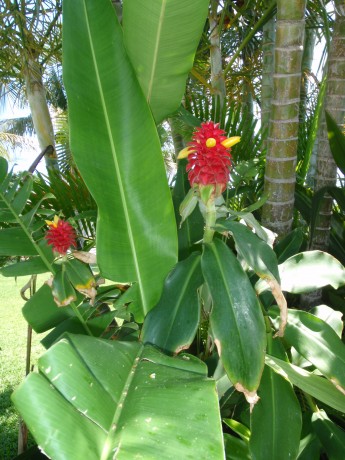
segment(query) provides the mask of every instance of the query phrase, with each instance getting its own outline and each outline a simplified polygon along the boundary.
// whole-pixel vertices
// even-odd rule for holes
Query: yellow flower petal
[[[229,148],[240,142],[241,138],[240,136],[236,136],[225,139],[222,143],[222,144],[225,148]]]
[[[49,221],[47,220],[45,221],[47,225],[51,227],[55,227],[55,229],[58,225],[59,220],[60,220],[58,216],[56,214],[53,221]]]
[[[194,152],[196,151],[190,148],[191,147],[187,147],[185,148],[179,152],[178,157],[177,155],[177,159],[180,159],[187,158],[189,154],[193,153]]]

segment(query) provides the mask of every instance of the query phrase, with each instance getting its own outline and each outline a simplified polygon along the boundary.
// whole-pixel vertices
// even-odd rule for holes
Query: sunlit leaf
[[[13,395],[13,399],[39,446],[48,456],[57,460],[67,459],[82,460],[110,460],[114,458],[126,460],[140,455],[143,460],[160,460],[170,456],[174,458],[224,459],[224,449],[214,380],[208,379],[206,366],[196,358],[172,358],[162,354],[152,347],[133,342],[106,341],[85,336],[69,335],[52,347],[38,360],[39,374],[32,373]]]
[[[109,0],[64,0],[63,38],[64,78],[68,99],[71,148],[78,167],[98,206],[97,241],[97,262],[104,277],[119,282],[137,282],[141,310],[144,315],[155,305],[160,296],[164,279],[177,260],[177,243],[176,228],[171,197],[166,177],[157,130],[150,111],[124,47],[122,30],[118,22],[114,8]]]

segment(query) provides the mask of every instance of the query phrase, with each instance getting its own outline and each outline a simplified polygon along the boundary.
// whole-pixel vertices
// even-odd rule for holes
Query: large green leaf
[[[289,309],[288,322],[284,337],[288,343],[294,347],[303,357],[309,361],[322,372],[324,376],[340,387],[341,391],[345,392],[345,346],[334,330],[325,322],[312,314],[302,311]],[[278,310],[276,307],[270,307],[269,314],[275,326],[277,326]]]
[[[302,424],[302,419],[301,410],[292,385],[280,375],[276,374],[270,367],[265,366],[258,392],[260,399],[253,409],[251,416],[251,435],[249,445],[253,460],[259,460],[274,459],[287,460],[296,458],[298,453],[299,443]],[[280,348],[280,342],[275,339],[272,342],[272,337],[269,333],[269,347],[271,352],[276,355],[283,357],[284,353]],[[285,430],[288,425],[289,429]]]
[[[192,254],[189,258],[177,264],[167,278],[164,287],[162,296],[157,306],[149,312],[144,322],[141,339],[145,343],[150,343],[170,352],[177,352],[189,347],[195,336],[199,322],[200,316],[200,310],[198,294],[198,289],[203,283],[203,278],[201,270],[199,254]]]
[[[71,307],[69,306],[61,308],[54,301],[51,289],[46,283],[37,290],[37,291],[25,304],[23,308],[23,315],[26,320],[37,333],[42,333],[56,326],[67,319],[75,316]]]
[[[209,0],[123,0],[123,24],[125,45],[141,85],[146,98],[149,103],[156,121],[159,122],[173,112],[179,107],[184,93],[187,76],[193,65],[194,57],[207,16]]]
[[[72,150],[79,169],[98,206],[97,243],[97,260],[102,273],[106,278],[123,282],[134,281],[138,283],[142,310],[145,315],[158,301],[165,277],[177,259],[177,243],[175,219],[156,127],[150,111],[125,50],[122,31],[111,3],[107,0],[64,0],[63,38],[64,79],[68,97]]]
[[[214,381],[207,379],[207,367],[196,358],[172,358],[162,354],[150,346],[143,346],[135,342],[113,342],[82,336],[69,335],[54,346],[39,359],[39,374],[32,373],[13,395],[13,400],[42,450],[54,460],[70,459],[79,460],[109,460],[114,458],[125,460],[139,458],[146,460],[173,458],[224,459],[224,453],[221,427]]]
[[[298,294],[300,293],[309,292],[329,284],[336,289],[345,284],[345,269],[339,261],[329,254],[319,251],[303,252],[291,257],[279,266],[282,288],[285,291]]]
[[[214,339],[224,367],[231,381],[238,390],[244,392],[248,400],[254,402],[264,365],[264,358],[266,343],[265,325],[260,305],[249,280],[235,256],[221,240],[215,239],[212,244],[205,245],[204,252],[202,256],[202,270],[213,300],[213,306],[210,318],[210,322]]]
[[[299,367],[272,356],[266,355],[265,361],[267,365],[271,367],[272,369],[283,377],[288,379],[291,383],[310,395],[331,407],[341,412],[345,412],[345,395],[336,389],[334,385],[326,379],[322,377],[309,372]]]
[[[325,411],[321,410],[314,413],[312,417],[312,424],[313,428],[321,442],[327,454],[327,458],[330,460],[343,460],[344,458],[345,435],[345,431],[343,430],[333,422],[329,419]]]

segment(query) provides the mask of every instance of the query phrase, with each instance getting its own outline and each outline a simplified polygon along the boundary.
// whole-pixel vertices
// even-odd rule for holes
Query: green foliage
[[[125,0],[123,7],[124,41],[128,54],[146,98],[151,108],[154,117],[157,123],[161,121],[176,110],[179,106],[184,93],[187,76],[193,65],[194,56],[204,25],[208,7],[208,0],[177,0],[170,2],[160,0],[150,4],[143,0]]]
[[[235,163],[232,180],[223,196],[216,196],[215,187],[209,184],[190,192],[184,161],[179,163],[172,194],[165,170],[156,123],[177,109],[207,13],[207,1],[150,2],[125,0],[121,26],[109,0],[64,0],[64,75],[70,120],[71,146],[81,177],[75,172],[34,180],[31,175],[13,176],[1,160],[0,255],[15,258],[1,270],[7,276],[50,271],[54,279],[39,289],[24,306],[23,315],[36,331],[48,333],[42,341],[47,350],[39,361],[39,372],[31,374],[12,397],[42,450],[53,459],[168,458],[242,459],[317,458],[323,452],[337,460],[342,445],[345,377],[341,314],[320,305],[309,313],[288,307],[283,291],[292,295],[293,307],[299,295],[328,285],[338,292],[345,284],[345,269],[337,259],[320,251],[304,251],[307,224],[313,227],[318,209],[318,194],[313,197],[300,185],[296,195],[307,222],[273,247],[274,235],[259,224],[259,209],[270,198],[261,192],[263,177],[263,137],[252,111],[235,102],[221,108],[217,95],[186,92],[185,104],[173,117],[177,134],[185,134],[176,145],[190,139],[193,128],[209,118],[219,122],[229,135],[242,135],[241,143],[232,150]],[[54,254],[44,241],[44,220],[61,211],[78,229],[79,245],[83,239],[85,252],[68,252],[67,256]],[[246,33],[241,45],[230,56],[254,56],[258,28],[269,18],[275,7],[273,2],[262,16],[257,4],[249,14],[234,4],[220,13],[220,25],[228,15],[235,25],[242,15]],[[208,46],[209,23],[197,54],[198,64]],[[310,158],[299,158],[301,170],[305,172]],[[336,190],[339,209],[343,204],[343,196]],[[97,260],[87,251],[95,244]],[[101,277],[111,280],[101,287]]]
[[[137,343],[103,341],[87,337],[68,335],[39,359],[39,374],[30,374],[26,382],[15,392],[14,403],[19,406],[31,430],[37,434],[37,439],[44,452],[56,459],[70,458],[109,459],[116,453],[117,458],[127,459],[136,456],[139,450],[143,459],[160,459],[168,443],[169,455],[180,458],[185,456],[186,448],[200,459],[222,458],[223,442],[219,428],[220,423],[213,382],[207,379],[206,366],[194,357],[186,356],[171,359],[149,346],[144,347]],[[35,410],[39,406],[41,417],[36,417]]]
[[[251,417],[251,426],[250,449],[253,459],[279,458],[284,459],[296,458],[298,450],[302,424],[302,417],[300,405],[294,391],[292,384],[287,380],[275,372],[272,368],[265,366],[258,392],[260,399],[254,408]],[[271,352],[275,354],[282,354],[280,342],[276,341],[271,344],[272,349]],[[273,341],[270,336],[269,340]],[[289,426],[288,430],[285,429]]]
[[[25,302],[20,295],[20,290],[29,280],[28,276],[16,280],[13,278],[5,278],[0,275],[0,290],[1,294],[0,303],[0,415],[0,458],[3,460],[13,460],[17,452],[18,438],[18,429],[19,415],[12,403],[10,397],[12,393],[23,379],[25,374],[26,349],[27,335],[27,324],[21,313],[21,308]],[[36,367],[37,359],[44,349],[39,342],[42,337],[33,333],[31,355],[31,362]],[[38,284],[43,282],[44,276],[38,278]],[[31,435],[29,441],[29,445],[35,443]]]
[[[105,277],[119,282],[137,282],[142,314],[137,318],[140,322],[159,299],[162,282],[176,260],[177,239],[172,203],[166,179],[156,128],[124,47],[122,31],[112,5],[106,0],[97,2],[79,1],[64,1],[64,76],[67,93],[71,128],[71,145],[76,163],[98,206],[97,239],[97,257],[100,268]],[[79,101],[84,100],[88,107],[86,111]],[[76,40],[82,48],[75,47]]]
[[[201,270],[200,259],[200,254],[192,254],[189,258],[177,264],[167,278],[163,289],[163,293],[161,298],[157,305],[147,316],[144,323],[141,338],[144,343],[151,343],[166,351],[176,353],[184,349],[188,349],[194,339],[200,319],[200,309],[198,293],[198,289],[204,282]]]
[[[213,243],[205,246],[202,258],[202,270],[213,300],[213,307],[210,319],[210,324],[217,349],[225,369],[230,379],[238,390],[244,392],[249,402],[253,403],[263,370],[266,342],[265,327],[260,305],[247,277],[240,264],[230,250],[221,241],[216,239]]]

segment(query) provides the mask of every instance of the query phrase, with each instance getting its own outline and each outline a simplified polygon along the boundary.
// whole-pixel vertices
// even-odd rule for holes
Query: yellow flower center
[[[216,139],[212,138],[208,138],[206,141],[206,145],[208,148],[213,147],[216,145]]]

